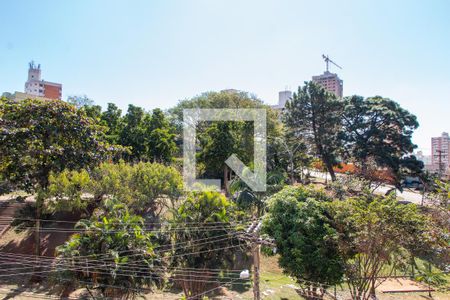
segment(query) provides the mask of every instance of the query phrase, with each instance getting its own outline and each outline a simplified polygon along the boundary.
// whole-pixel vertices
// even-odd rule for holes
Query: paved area
[[[422,201],[422,196],[419,192],[408,189],[404,189],[403,193],[399,190],[396,190],[397,194],[397,196],[401,198],[402,200],[413,203],[419,205],[421,205]],[[325,180],[331,181],[331,176],[327,173],[314,171],[310,171],[310,174],[315,177],[318,178]],[[381,185],[374,191],[379,194],[384,194],[395,187],[389,185]],[[337,176],[347,176],[344,174],[337,174]],[[424,199],[424,204],[426,204],[428,199]]]

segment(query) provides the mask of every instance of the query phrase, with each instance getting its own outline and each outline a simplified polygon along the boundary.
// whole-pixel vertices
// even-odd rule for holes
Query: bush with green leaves
[[[174,279],[180,283],[185,295],[189,299],[201,299],[200,295],[207,290],[207,281],[215,281],[220,282],[220,275],[210,270],[228,267],[232,264],[240,244],[235,232],[243,228],[237,223],[243,214],[237,210],[236,206],[220,193],[211,191],[189,193],[187,198],[174,213],[172,224],[173,228],[172,237],[174,244],[171,267],[194,270],[183,272]],[[199,280],[198,271],[204,269]],[[225,276],[231,275],[221,274]]]
[[[97,290],[102,297],[118,299],[134,297],[141,293],[143,289],[161,285],[163,281],[163,265],[161,257],[155,250],[157,246],[154,235],[146,231],[143,218],[129,212],[125,205],[114,199],[107,199],[89,220],[80,220],[75,227],[82,232],[73,235],[65,244],[57,248],[58,259],[57,267],[60,272],[59,280],[63,284],[71,282],[86,288],[91,292],[92,289]]]
[[[112,163],[104,163],[90,172],[84,170],[78,171],[70,171],[66,170],[58,174],[51,174],[47,198],[53,210],[65,210],[95,208],[105,198],[116,197],[128,205],[133,211],[144,213],[148,212],[158,215],[165,206],[173,207],[183,192],[182,176],[175,168],[157,163],[140,163],[132,165],[122,161],[116,164]]]
[[[280,265],[285,273],[295,278],[301,287],[303,296],[307,299],[317,299],[323,297],[327,285],[333,285],[341,282],[344,269],[344,264],[339,254],[336,241],[337,233],[326,213],[326,205],[330,200],[323,191],[303,186],[288,186],[268,199],[268,211],[264,218],[263,231],[275,240]]]

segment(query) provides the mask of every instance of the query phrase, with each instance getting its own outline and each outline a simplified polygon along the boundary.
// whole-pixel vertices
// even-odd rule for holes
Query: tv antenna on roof
[[[340,69],[342,69],[342,67],[337,64],[328,57],[328,55],[324,55],[323,53],[322,58],[325,60],[326,64],[326,70],[328,73],[329,69],[329,63],[332,63],[333,64]]]

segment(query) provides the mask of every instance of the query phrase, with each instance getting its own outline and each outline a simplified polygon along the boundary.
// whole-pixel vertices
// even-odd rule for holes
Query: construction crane
[[[342,69],[342,67],[338,65],[329,58],[328,55],[324,55],[324,53],[322,56],[326,63],[326,69],[327,73],[329,70],[329,63],[332,63],[333,64],[340,69]]]

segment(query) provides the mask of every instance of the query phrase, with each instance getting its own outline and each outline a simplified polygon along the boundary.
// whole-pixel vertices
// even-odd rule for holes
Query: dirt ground
[[[9,219],[13,218],[16,211],[26,205],[34,202],[34,198],[31,196],[24,196],[24,194],[16,193],[0,197],[0,234],[0,251],[19,254],[34,255],[34,230],[31,228],[18,232],[11,228],[7,228],[10,222]],[[69,239],[72,233],[62,232],[43,232],[40,234],[41,240],[41,255],[50,257],[54,256],[56,247],[62,244]],[[47,227],[65,229],[73,228],[73,224],[69,223],[55,223],[50,221],[41,223],[43,228]],[[70,221],[78,221],[79,216],[67,213],[58,213],[57,218],[59,220]],[[17,196],[23,196],[23,200],[21,202],[16,200]]]
[[[429,289],[427,285],[405,278],[388,278],[390,279],[383,280],[378,288],[379,291],[384,293],[393,292],[406,292],[411,291],[417,292],[424,291],[428,291]]]

